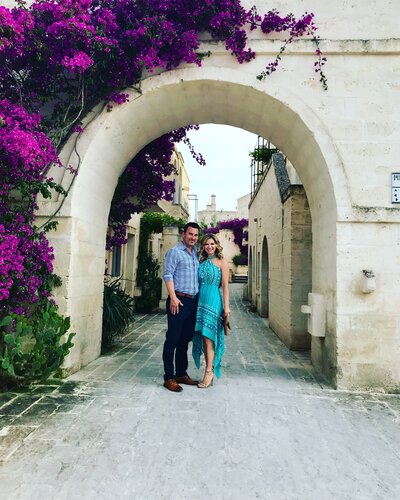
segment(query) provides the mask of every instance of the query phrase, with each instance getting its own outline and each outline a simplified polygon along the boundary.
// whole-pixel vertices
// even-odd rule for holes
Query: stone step
[[[248,281],[248,276],[246,275],[234,274],[232,277],[232,283],[247,283]]]

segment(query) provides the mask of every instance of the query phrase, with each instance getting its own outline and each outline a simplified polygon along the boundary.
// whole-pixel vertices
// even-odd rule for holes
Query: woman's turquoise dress
[[[204,351],[203,336],[207,337],[214,342],[215,357],[214,364],[214,373],[219,378],[221,374],[221,362],[224,351],[224,335],[222,319],[223,305],[220,288],[222,274],[220,268],[213,264],[210,258],[199,264],[199,294],[198,307],[196,319],[195,332],[193,338],[193,345],[192,354],[197,368],[200,368],[200,358]]]

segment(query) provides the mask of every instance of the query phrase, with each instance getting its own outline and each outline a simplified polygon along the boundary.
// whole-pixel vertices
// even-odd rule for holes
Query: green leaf
[[[11,344],[14,345],[15,343],[15,339],[13,335],[9,334],[8,334],[4,336],[4,340],[7,344]]]
[[[27,336],[32,334],[32,326],[31,326],[27,325],[29,326],[24,326],[22,330],[22,335]]]
[[[4,326],[8,326],[12,322],[12,318],[11,316],[7,316],[3,318],[2,319],[0,322],[0,327]]]
[[[8,370],[8,369],[10,365],[10,361],[8,357],[4,357],[2,361],[2,365],[1,365],[4,370]]]

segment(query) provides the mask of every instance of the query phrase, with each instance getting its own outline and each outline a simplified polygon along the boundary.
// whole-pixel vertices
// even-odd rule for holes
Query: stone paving
[[[161,353],[166,323],[165,315],[138,316],[133,328],[122,340],[117,351],[98,359],[66,381],[33,387],[27,394],[0,394],[0,499],[169,499],[173,500],[213,498],[217,500],[268,499],[400,499],[400,397],[392,395],[350,393],[335,391],[314,375],[308,353],[290,352],[284,347],[262,319],[248,310],[248,304],[241,300],[242,285],[231,285],[233,331],[227,339],[223,376],[208,390],[185,386],[182,394],[171,393],[162,387]],[[190,374],[197,377],[201,375],[190,362]]]

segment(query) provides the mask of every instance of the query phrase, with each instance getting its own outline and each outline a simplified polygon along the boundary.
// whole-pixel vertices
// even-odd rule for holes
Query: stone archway
[[[268,244],[267,239],[264,235],[262,246],[261,267],[261,291],[260,289],[261,297],[260,295],[261,303],[261,316],[267,318],[269,317],[269,267]]]
[[[57,299],[66,314],[71,316],[73,330],[77,332],[74,349],[65,364],[66,373],[75,371],[99,355],[100,349],[105,237],[110,204],[119,176],[132,157],[152,140],[173,129],[193,123],[216,123],[239,127],[269,139],[294,163],[306,189],[313,221],[313,290],[325,294],[330,318],[335,318],[336,270],[336,220],[337,206],[350,207],[342,165],[328,132],[311,107],[285,86],[257,83],[253,74],[245,72],[242,68],[219,71],[212,67],[202,68],[183,68],[151,77],[142,82],[141,94],[130,89],[130,102],[117,107],[110,113],[103,111],[92,121],[78,142],[80,165],[79,174],[59,215],[60,229],[52,239],[57,255],[57,271],[65,279]],[[328,321],[326,342],[314,346],[316,360],[323,360],[319,369],[325,372],[324,363],[336,369],[336,324]],[[67,158],[71,148],[67,143],[63,159],[70,164],[77,164],[77,157],[74,152]],[[42,213],[51,212],[52,207],[42,204]],[[324,271],[330,269],[329,275]]]

